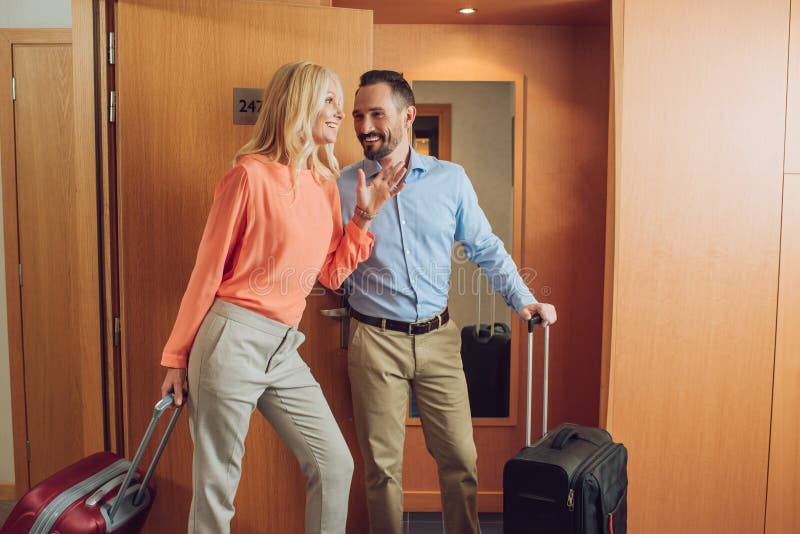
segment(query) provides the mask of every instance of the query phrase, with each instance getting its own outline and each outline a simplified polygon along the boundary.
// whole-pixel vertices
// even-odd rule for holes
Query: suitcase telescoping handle
[[[533,359],[533,333],[534,325],[543,323],[540,314],[535,314],[528,322],[527,370],[527,402],[526,425],[526,447],[532,446],[531,435],[532,395]],[[549,325],[544,326],[544,362],[543,395],[542,435],[547,434],[548,398],[548,376],[549,354]]]
[[[161,416],[173,403],[173,394],[169,393],[155,405],[153,416],[131,464],[128,472],[118,492],[108,516],[112,521],[121,504],[125,499],[125,495],[132,480],[139,462]],[[143,497],[151,477],[182,410],[183,404],[176,408],[160,442],[156,452],[133,499],[132,504],[138,506]]]

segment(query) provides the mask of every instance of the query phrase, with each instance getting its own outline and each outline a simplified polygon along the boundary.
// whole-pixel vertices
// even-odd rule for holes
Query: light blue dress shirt
[[[518,312],[523,306],[537,302],[518,273],[516,266],[499,238],[494,234],[484,213],[478,204],[477,196],[463,168],[453,163],[417,154],[412,148],[405,188],[398,195],[389,200],[371,223],[370,230],[375,236],[374,251],[347,280],[345,286],[351,306],[361,313],[375,317],[411,322],[434,316],[447,306],[451,268],[451,254],[455,241],[461,242],[469,260],[480,266],[495,290]],[[356,203],[357,169],[363,169],[368,183],[381,169],[379,162],[366,159],[344,168],[338,181],[344,224],[352,217]]]

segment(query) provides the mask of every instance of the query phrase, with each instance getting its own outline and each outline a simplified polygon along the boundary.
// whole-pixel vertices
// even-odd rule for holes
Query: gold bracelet
[[[376,218],[377,214],[377,213],[372,214],[368,212],[357,206],[356,205],[355,210],[356,214],[361,218],[365,220],[372,220]]]

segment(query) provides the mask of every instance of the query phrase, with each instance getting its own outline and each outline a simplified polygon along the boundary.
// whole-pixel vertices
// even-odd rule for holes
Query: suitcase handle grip
[[[567,445],[569,441],[576,439],[580,437],[577,429],[570,427],[566,428],[563,428],[556,436],[551,444],[551,448],[561,450]]]
[[[131,464],[128,472],[118,492],[113,505],[108,513],[109,519],[113,520],[114,516],[122,503],[146,447],[154,431],[159,419],[168,408],[173,405],[173,393],[169,393],[155,405],[153,416]],[[133,505],[139,505],[147,486],[180,414],[184,404],[177,407],[158,446],[157,450],[141,482],[138,490],[133,499]]]
[[[531,333],[533,332],[534,325],[543,323],[542,322],[542,317],[537,313],[535,314],[534,314],[532,318],[528,320],[528,332]]]

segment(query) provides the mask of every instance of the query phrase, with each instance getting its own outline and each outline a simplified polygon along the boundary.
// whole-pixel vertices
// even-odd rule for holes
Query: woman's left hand
[[[401,161],[383,168],[375,178],[367,185],[364,171],[359,168],[358,173],[357,200],[358,199],[357,207],[371,215],[376,215],[383,205],[393,196],[397,194],[404,188],[405,184],[402,179],[405,177],[406,170]]]

